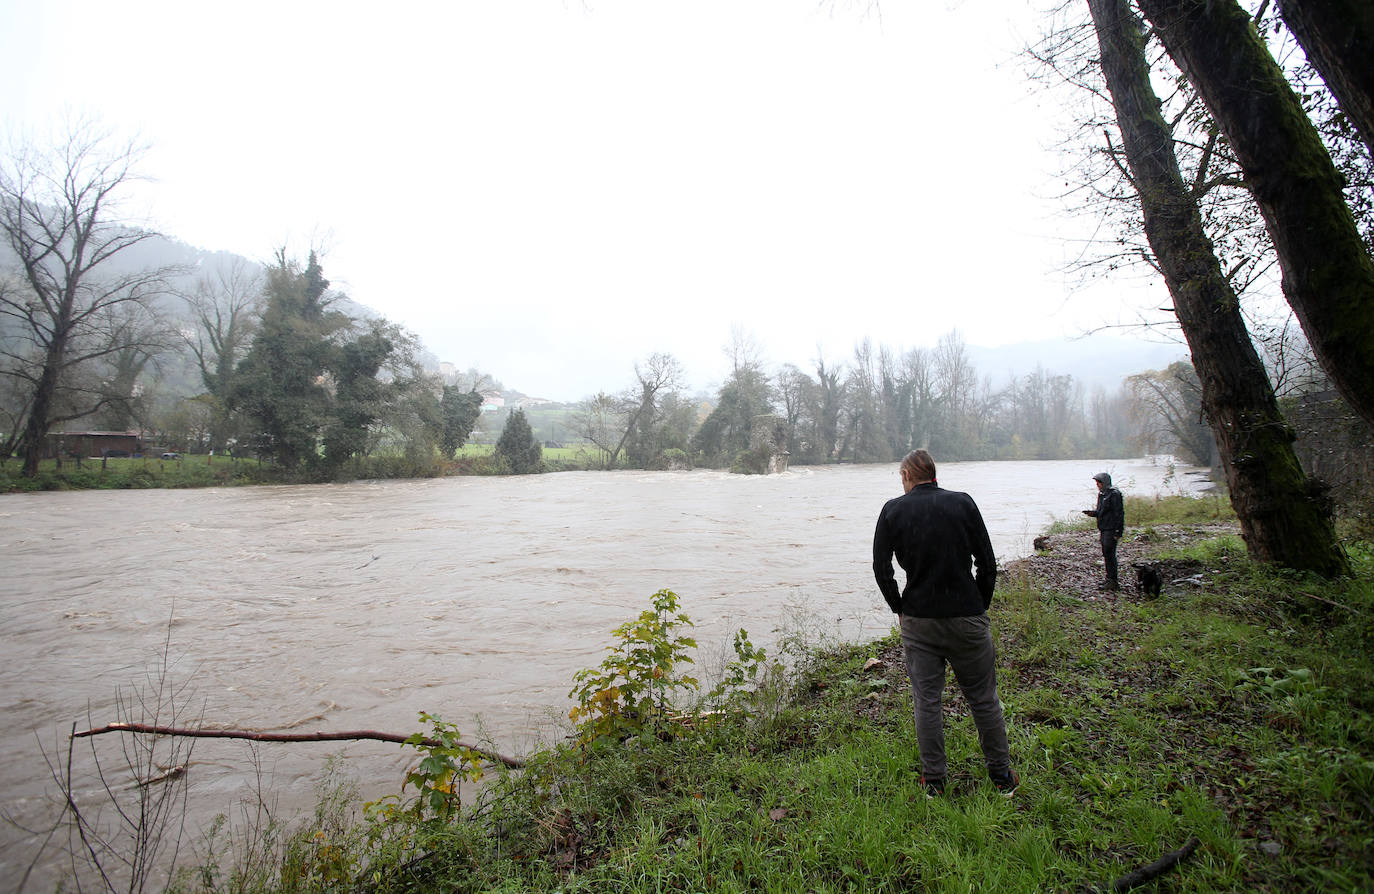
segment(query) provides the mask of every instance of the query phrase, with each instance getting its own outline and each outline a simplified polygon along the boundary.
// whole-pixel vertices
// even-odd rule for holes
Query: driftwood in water
[[[1199,838],[1191,837],[1182,848],[1168,853],[1156,861],[1118,878],[1111,887],[1112,892],[1123,892],[1139,886],[1161,875],[1191,855],[1199,845]]]
[[[115,732],[126,732],[185,737],[237,739],[268,742],[303,742],[365,740],[373,740],[405,744],[411,736],[367,730],[291,734],[209,729],[178,728],[136,723],[116,722],[102,727],[72,733],[73,739]],[[524,760],[503,755],[461,742],[459,746],[470,750],[486,759],[513,768],[525,767]],[[426,747],[445,745],[443,741],[427,737],[416,743]]]

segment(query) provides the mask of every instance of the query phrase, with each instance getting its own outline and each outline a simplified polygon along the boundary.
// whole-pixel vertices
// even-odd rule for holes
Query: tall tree
[[[927,349],[918,347],[908,350],[902,357],[903,401],[902,425],[908,449],[929,448],[935,403],[933,362],[931,352]]]
[[[132,143],[119,143],[89,122],[69,123],[63,136],[54,147],[17,146],[0,161],[0,232],[13,254],[18,268],[9,285],[0,290],[0,317],[4,317],[4,341],[0,345],[0,374],[9,379],[18,412],[11,441],[23,455],[23,475],[35,475],[51,426],[86,416],[120,397],[101,387],[91,364],[132,346],[130,330],[113,324],[124,308],[145,305],[164,288],[168,268],[120,272],[115,261],[121,254],[156,234],[122,225],[116,217],[118,197],[132,183],[141,151]]]
[[[707,466],[730,466],[739,454],[749,449],[751,433],[755,417],[772,413],[772,385],[759,359],[755,358],[738,365],[720,388],[715,406],[694,435],[692,445]]]
[[[600,393],[581,402],[576,424],[580,434],[606,453],[606,468],[615,468],[624,450],[633,450],[632,464],[642,467],[652,463],[663,447],[655,429],[666,418],[662,413],[662,401],[680,389],[683,377],[681,363],[669,353],[654,353],[634,367],[636,384],[618,396]]]
[[[776,376],[777,392],[784,421],[788,431],[788,447],[793,463],[807,463],[816,461],[812,448],[812,426],[807,411],[807,395],[816,385],[804,372],[792,364],[783,364]]]
[[[819,349],[815,360],[816,380],[809,411],[815,426],[815,450],[821,462],[831,462],[837,459],[841,450],[840,437],[845,400],[845,372],[843,364],[827,364]]]
[[[325,378],[334,348],[330,338],[349,322],[346,316],[328,308],[333,301],[316,255],[312,251],[304,271],[282,251],[267,276],[266,302],[259,329],[250,349],[237,366],[229,399],[230,408],[245,418],[257,450],[290,470],[303,463],[314,466],[320,461],[319,437],[329,418],[330,397]]]
[[[1138,0],[1139,6],[1220,127],[1245,174],[1247,186],[1261,212],[1281,266],[1283,292],[1300,321],[1319,362],[1351,405],[1369,422],[1374,423],[1374,293],[1374,261],[1343,195],[1343,180],[1302,105],[1247,14],[1234,0]],[[1367,2],[1352,23],[1370,19]],[[1370,60],[1365,55],[1358,64],[1366,71]]]
[[[624,404],[629,410],[621,443],[631,464],[642,469],[657,464],[657,459],[665,447],[659,425],[665,418],[663,401],[671,395],[676,395],[681,386],[684,374],[680,362],[670,354],[654,353],[643,363],[635,364],[636,390],[626,396]]]
[[[933,370],[938,402],[937,420],[931,439],[932,449],[936,455],[944,457],[969,456],[976,448],[972,427],[975,422],[973,410],[978,387],[978,375],[970,360],[965,342],[957,330],[952,330],[939,338],[933,353]]]
[[[395,348],[394,342],[388,337],[386,324],[375,320],[364,332],[336,348],[331,354],[328,365],[333,381],[333,390],[328,417],[322,430],[325,469],[337,471],[348,459],[367,452],[369,428],[383,413],[388,391],[378,379],[378,373]]]
[[[574,417],[574,425],[577,433],[598,448],[604,456],[604,466],[609,469],[614,468],[624,441],[627,413],[623,397],[605,392],[599,392],[579,402]]]
[[[875,349],[870,338],[865,337],[856,345],[845,392],[848,399],[846,416],[847,428],[843,439],[847,447],[846,458],[854,462],[865,463],[877,462],[891,459],[892,448],[887,436],[881,372],[879,354],[885,353]]]
[[[1190,363],[1178,361],[1161,370],[1150,370],[1130,376],[1125,381],[1131,394],[1138,439],[1146,449],[1157,451],[1165,449],[1178,454],[1186,461],[1199,465],[1212,465],[1216,442],[1205,420],[1200,383],[1196,371]]]
[[[260,269],[239,257],[197,280],[193,291],[181,295],[191,315],[192,328],[183,336],[196,360],[210,405],[209,445],[212,450],[222,450],[231,436],[231,415],[228,408],[228,396],[232,389],[235,368],[250,344],[257,325],[263,289],[263,278]]]
[[[1343,574],[1349,567],[1337,540],[1327,506],[1302,471],[1292,447],[1293,434],[1281,417],[1270,385],[1240,315],[1237,300],[1217,260],[1193,198],[1180,172],[1171,135],[1152,87],[1140,24],[1124,0],[1087,0],[1101,53],[1100,60],[1121,133],[1127,164],[1140,199],[1147,237],[1169,291],[1200,378],[1203,406],[1215,437],[1244,539],[1256,558],[1327,575]]]
[[[151,385],[148,373],[157,374],[158,360],[173,339],[168,326],[149,308],[140,304],[129,303],[105,319],[102,341],[117,348],[91,365],[97,392],[107,397],[104,405],[90,416],[95,427],[119,431],[150,428],[148,397]]]
[[[444,385],[440,405],[440,421],[441,431],[439,441],[440,450],[445,457],[451,459],[467,440],[481,414],[482,396],[476,388],[465,390],[455,385]]]

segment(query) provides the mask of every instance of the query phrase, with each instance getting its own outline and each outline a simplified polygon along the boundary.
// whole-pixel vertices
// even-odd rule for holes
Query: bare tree
[[[934,380],[940,408],[939,419],[932,443],[937,455],[956,455],[970,443],[971,409],[975,403],[978,375],[969,357],[965,342],[957,330],[952,330],[939,338],[932,356]]]
[[[180,296],[190,311],[194,329],[182,334],[196,359],[204,386],[211,401],[210,449],[223,449],[230,435],[230,415],[226,403],[236,365],[246,351],[257,323],[263,292],[263,275],[259,268],[242,258],[235,257],[229,265],[221,266],[198,280],[193,291]]]
[[[636,385],[619,395],[598,394],[583,401],[578,414],[578,432],[607,454],[607,468],[614,468],[621,455],[631,441],[651,442],[651,431],[658,418],[662,398],[680,388],[684,374],[680,362],[669,353],[653,353],[644,361],[635,363]]]
[[[879,462],[890,458],[891,446],[886,440],[882,396],[880,357],[884,352],[875,348],[870,338],[864,337],[854,348],[853,358],[845,390],[847,398],[847,424],[844,438],[848,448],[848,458],[856,462]]]
[[[604,392],[599,393],[584,399],[578,405],[574,420],[577,433],[588,440],[605,455],[605,468],[613,468],[625,433],[625,416],[622,398]]]
[[[827,364],[818,345],[816,358],[814,362],[816,371],[816,384],[811,415],[815,422],[816,430],[815,441],[818,458],[825,463],[835,460],[845,451],[840,439],[845,411],[845,369],[843,364]]]
[[[903,355],[901,376],[905,384],[904,397],[906,405],[904,411],[906,436],[910,447],[929,448],[935,405],[935,391],[933,357],[929,349],[917,347],[909,350]]]
[[[1201,386],[1196,372],[1191,364],[1179,360],[1163,370],[1150,370],[1127,377],[1125,384],[1130,393],[1137,438],[1146,449],[1180,454],[1185,459],[1199,465],[1211,465],[1216,451],[1215,442],[1206,422],[1202,407]]]
[[[108,324],[125,309],[143,304],[163,290],[167,269],[121,272],[113,262],[122,252],[156,235],[150,231],[121,226],[114,217],[118,195],[135,179],[134,166],[141,154],[133,143],[119,143],[87,121],[68,124],[65,135],[53,149],[36,149],[31,143],[19,146],[0,161],[0,231],[13,254],[18,268],[8,287],[0,292],[0,317],[4,318],[6,338],[0,348],[0,371],[22,396],[23,418],[18,425],[17,449],[23,454],[23,475],[34,476],[51,426],[93,413],[116,397],[93,385],[91,365],[128,346],[121,327]]]
[[[731,326],[731,340],[722,350],[731,364],[731,375],[738,376],[745,371],[762,371],[764,364],[764,353],[763,346],[755,333],[737,324]]]

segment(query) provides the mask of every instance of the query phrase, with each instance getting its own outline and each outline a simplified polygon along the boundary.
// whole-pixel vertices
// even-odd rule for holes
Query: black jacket
[[[1120,537],[1124,531],[1124,509],[1122,493],[1114,487],[1106,487],[1099,492],[1096,508],[1087,512],[1091,516],[1096,517],[1098,530],[1110,532]]]
[[[890,609],[905,615],[934,618],[982,615],[990,604],[996,580],[996,560],[986,527],[974,500],[965,493],[946,491],[933,482],[915,486],[909,493],[886,502],[877,521],[873,546],[873,571],[879,587]],[[893,556],[906,573],[906,585],[898,592],[892,563]],[[976,564],[976,575],[971,571],[970,562]]]

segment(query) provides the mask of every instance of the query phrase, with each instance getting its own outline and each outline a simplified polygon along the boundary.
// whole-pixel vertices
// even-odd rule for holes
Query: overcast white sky
[[[1016,55],[1036,31],[1029,4],[944,1],[881,3],[881,17],[856,0],[495,0],[441,3],[0,1],[0,115],[12,128],[43,127],[65,109],[96,112],[104,124],[140,135],[151,147],[142,169],[156,181],[143,196],[154,224],[181,241],[265,260],[283,242],[302,257],[313,242],[324,247],[325,274],[354,298],[414,330],[440,359],[483,369],[525,392],[567,401],[629,384],[634,361],[658,350],[678,356],[699,388],[719,383],[732,326],[753,333],[772,363],[845,359],[864,335],[897,349],[930,344],[956,326],[969,344],[990,346],[1069,335],[1125,315],[1117,289],[1076,295],[1061,268],[1073,250],[1063,238],[1078,227],[1057,210],[1048,98],[1034,95]]]

